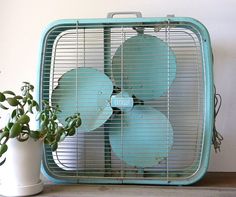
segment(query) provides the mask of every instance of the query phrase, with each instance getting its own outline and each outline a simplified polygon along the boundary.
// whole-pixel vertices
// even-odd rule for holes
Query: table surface
[[[43,197],[50,197],[48,196],[57,197],[73,197],[77,196],[82,197],[112,197],[123,196],[132,197],[145,196],[156,197],[160,196],[167,197],[174,197],[178,196],[183,197],[202,197],[206,196],[209,197],[211,196],[218,197],[222,196],[227,197],[236,197],[236,173],[207,173],[205,177],[197,183],[193,185],[189,186],[163,186],[131,185],[90,185],[86,184],[70,185],[56,185],[49,182],[45,183],[43,192],[36,196]]]

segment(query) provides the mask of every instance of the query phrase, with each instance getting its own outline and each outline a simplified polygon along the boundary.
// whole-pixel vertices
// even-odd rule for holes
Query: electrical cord
[[[216,153],[219,152],[220,152],[220,148],[223,138],[223,136],[217,131],[216,126],[216,118],[221,107],[222,102],[222,98],[220,94],[216,93],[216,89],[214,85],[214,119],[213,130],[212,143],[214,147]]]

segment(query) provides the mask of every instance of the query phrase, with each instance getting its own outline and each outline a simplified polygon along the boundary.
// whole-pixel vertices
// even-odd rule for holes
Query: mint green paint
[[[112,71],[115,81],[116,86],[121,87],[121,81],[123,81],[123,90],[127,92],[131,95],[134,95],[140,99],[145,100],[157,99],[165,93],[167,92],[172,83],[175,78],[176,74],[176,59],[174,54],[170,47],[163,41],[157,37],[146,34],[139,34],[136,36],[134,36],[126,40],[116,51],[113,57],[112,64]],[[156,69],[161,72],[153,72],[155,68]],[[169,65],[169,68],[166,68],[166,65]],[[121,61],[121,56],[124,58]],[[123,73],[121,77],[121,73]]]
[[[165,115],[159,111],[151,107],[143,105],[141,106],[136,106],[130,111],[125,111],[123,114],[117,115],[111,120],[108,122],[112,125],[112,129],[109,132],[109,136],[112,149],[116,155],[123,161],[130,166],[141,168],[157,166],[159,163],[167,157],[171,148],[173,144],[173,130],[171,125],[169,121]],[[121,119],[123,120],[123,124],[121,124]]]
[[[109,118],[112,114],[112,109],[109,102],[113,91],[113,85],[110,79],[104,74],[93,68],[79,67],[81,68],[73,69],[62,75],[58,82],[58,86],[53,90],[52,97],[52,102],[54,105],[58,104],[62,112],[58,114],[58,118],[61,123],[64,123],[65,118],[72,114],[80,112],[81,121],[81,125],[78,129],[79,132],[86,132],[91,131],[96,129],[105,123]]]

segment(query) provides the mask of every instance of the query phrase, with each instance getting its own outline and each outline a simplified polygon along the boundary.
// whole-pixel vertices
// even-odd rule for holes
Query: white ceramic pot
[[[6,157],[6,161],[0,168],[0,177],[1,181],[0,190],[0,194],[6,196],[26,196],[36,194],[42,191],[43,187],[43,183],[40,179],[40,170],[42,155],[42,142],[34,140],[30,138],[24,142],[20,142],[15,139],[10,139],[8,142],[8,150],[5,155]]]

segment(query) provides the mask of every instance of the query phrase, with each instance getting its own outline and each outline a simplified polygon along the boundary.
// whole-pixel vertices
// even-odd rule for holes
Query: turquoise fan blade
[[[52,95],[52,101],[53,105],[59,104],[60,108],[62,112],[58,116],[59,121],[63,124],[66,117],[75,113],[79,112],[81,116],[82,123],[78,131],[84,132],[91,131],[99,127],[105,123],[113,113],[112,109],[109,103],[111,95],[113,91],[113,85],[110,79],[104,74],[95,69],[81,67],[69,71],[62,75],[58,82],[58,86],[53,90]]]
[[[170,150],[173,144],[173,130],[171,125],[169,121],[165,115],[159,111],[151,107],[143,106],[135,106],[132,110],[123,114],[116,115],[110,122],[111,128],[109,132],[109,136],[110,142],[112,149],[116,156],[127,164],[132,166],[139,167],[151,167],[157,165],[168,156]]]
[[[112,73],[117,87],[121,87],[123,81],[123,90],[143,100],[147,100],[156,99],[164,94],[168,89],[172,83],[176,76],[176,58],[174,53],[170,47],[166,43],[160,39],[154,36],[143,34],[139,34],[136,36],[134,36],[126,40],[116,51],[113,57],[112,64]]]

